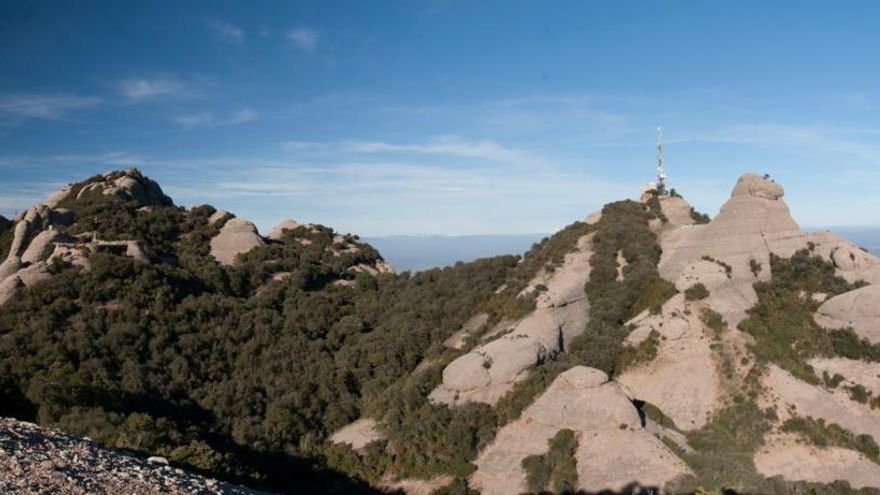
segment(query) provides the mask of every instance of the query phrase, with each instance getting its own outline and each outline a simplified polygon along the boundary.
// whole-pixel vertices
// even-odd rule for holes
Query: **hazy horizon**
[[[507,254],[520,255],[527,251],[531,245],[552,233],[532,233],[528,234],[471,235],[467,234],[450,235],[434,234],[400,235],[370,237],[362,236],[364,240],[378,249],[380,253],[398,272],[407,271],[415,271],[451,265],[459,261],[466,262],[481,258]],[[859,228],[835,227],[806,227],[802,229],[808,232],[829,230],[848,239],[855,244],[866,249],[875,254],[880,255],[880,226]]]

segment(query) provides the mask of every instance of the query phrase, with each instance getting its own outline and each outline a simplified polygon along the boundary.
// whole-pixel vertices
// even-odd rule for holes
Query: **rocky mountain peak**
[[[165,195],[158,183],[144,176],[141,171],[136,168],[129,168],[121,171],[111,171],[91,178],[81,183],[68,186],[49,195],[45,203],[50,207],[59,206],[67,199],[71,199],[71,193],[73,193],[75,201],[83,200],[97,195],[113,197],[123,201],[131,201],[142,207],[173,206],[173,201]]]
[[[89,269],[91,255],[101,252],[110,252],[127,256],[141,263],[161,262],[177,264],[182,250],[195,249],[223,266],[234,266],[239,256],[272,243],[275,247],[265,255],[276,268],[286,263],[287,267],[282,275],[276,274],[277,280],[287,280],[300,255],[280,248],[284,232],[297,229],[301,225],[292,221],[282,222],[267,239],[261,236],[253,223],[207,205],[184,209],[176,206],[157,183],[135,168],[106,172],[64,187],[50,194],[45,201],[20,212],[11,222],[0,217],[0,257],[5,258],[0,265],[0,305],[20,290],[50,278],[58,267],[71,265]],[[309,261],[333,265],[332,272],[338,272],[339,284],[352,285],[358,272],[376,274],[393,272],[374,249],[351,236],[334,235],[331,229],[309,225],[295,241],[298,250],[315,250],[308,256]]]
[[[752,173],[748,173],[741,176],[738,180],[731,194],[731,197],[746,195],[771,200],[778,200],[782,198],[784,194],[784,190],[782,186],[778,184],[767,176],[762,176]]]

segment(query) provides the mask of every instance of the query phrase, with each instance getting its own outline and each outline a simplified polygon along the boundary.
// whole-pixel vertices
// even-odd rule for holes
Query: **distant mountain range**
[[[363,239],[377,248],[384,258],[398,271],[415,271],[451,265],[458,261],[468,262],[477,259],[506,254],[523,254],[535,243],[552,234],[546,233],[527,234],[450,235],[407,235],[368,237]],[[836,227],[806,228],[807,231],[829,230],[880,256],[880,226],[875,227]]]

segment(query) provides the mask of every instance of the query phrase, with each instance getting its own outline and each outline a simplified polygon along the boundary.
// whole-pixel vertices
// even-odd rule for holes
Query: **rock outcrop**
[[[664,446],[662,442],[643,428],[638,412],[631,401],[616,383],[610,382],[604,373],[596,369],[578,366],[559,375],[545,392],[514,421],[501,428],[492,444],[482,451],[475,462],[477,469],[471,477],[471,484],[485,495],[522,493],[527,490],[521,462],[527,456],[545,454],[548,448],[548,442],[561,428],[574,431],[579,441],[576,457],[579,488],[592,492],[604,490],[620,490],[631,484],[657,487],[689,471],[684,462]]]
[[[63,228],[74,224],[74,214],[69,210],[58,206],[66,201],[85,201],[93,194],[104,196],[113,196],[125,201],[132,201],[144,208],[173,205],[171,199],[164,194],[157,183],[145,177],[137,169],[129,169],[122,172],[109,172],[92,180],[79,188],[75,198],[71,198],[73,185],[66,186],[50,194],[44,202],[21,212],[14,219],[14,230],[7,258],[0,265],[0,304],[4,303],[18,290],[51,277],[48,266],[52,259],[57,258],[74,265],[88,267],[88,254],[103,250],[113,250],[132,257],[141,262],[148,262],[149,257],[142,243],[137,240],[107,241],[98,239],[95,234],[87,234],[74,237],[66,233]]]
[[[70,194],[73,187],[69,184],[52,193],[51,192],[43,203],[50,208],[56,208],[60,202],[67,198]]]
[[[0,417],[0,493],[88,494],[103,493],[171,494],[255,494],[260,492],[201,476],[160,463],[152,464],[145,459],[104,449],[93,442],[51,429],[42,428],[33,424]]]
[[[384,439],[385,437],[379,429],[377,421],[370,418],[361,418],[339,429],[330,436],[330,441],[339,444],[346,444],[356,451],[360,451],[367,445],[372,442]]]
[[[443,371],[443,383],[431,393],[432,401],[450,404],[466,403],[472,401],[493,404],[511,390],[516,382],[524,379],[531,368],[565,349],[572,339],[583,331],[588,320],[589,306],[584,287],[590,272],[589,260],[592,253],[592,235],[587,235],[578,240],[576,250],[566,255],[562,264],[551,273],[540,273],[524,292],[534,291],[539,286],[543,286],[536,296],[536,309],[515,324],[512,331],[474,349],[450,363]]]
[[[489,313],[479,313],[470,318],[463,324],[461,329],[444,341],[444,345],[453,349],[460,349],[464,346],[465,342],[468,337],[477,333],[485,326],[489,318]]]
[[[782,420],[790,409],[795,411],[798,416],[822,419],[829,423],[835,423],[856,434],[866,434],[871,436],[876,442],[880,442],[880,416],[870,406],[852,401],[845,390],[830,391],[798,379],[776,365],[770,365],[763,381],[764,386],[768,391],[767,395],[778,410]]]
[[[857,335],[875,344],[880,343],[880,285],[869,285],[831,298],[824,302],[819,308],[814,317],[816,323],[826,328],[837,329],[851,327]]]
[[[50,228],[39,233],[31,241],[24,252],[21,256],[22,263],[34,263],[46,260],[51,252],[50,248],[57,242],[70,242],[74,239],[54,229]]]
[[[133,201],[142,206],[169,206],[173,205],[172,199],[165,195],[158,183],[145,177],[136,169],[127,169],[123,172],[109,172],[103,175],[102,180],[98,180],[88,183],[77,192],[76,199],[81,199],[93,192],[98,192],[106,196],[113,196],[126,201]],[[48,197],[47,202],[57,203],[68,196],[62,190]]]
[[[880,465],[866,458],[864,454],[851,450],[835,447],[818,447],[806,444],[797,437],[783,435],[771,437],[755,456],[755,465],[759,473],[767,477],[779,476],[790,481],[807,481],[821,483],[832,483],[838,480],[847,480],[854,489],[880,486]]]
[[[860,385],[866,388],[870,392],[876,395],[880,396],[880,363],[843,358],[814,358],[809,360],[809,363],[820,377],[827,373],[830,378],[840,374],[844,379],[843,386],[849,386]]]
[[[706,225],[687,225],[665,231],[660,235],[663,254],[658,268],[663,277],[674,282],[697,261],[709,258],[728,268],[729,288],[716,299],[725,303],[717,309],[733,328],[745,317],[745,311],[758,301],[752,286],[755,281],[770,279],[770,253],[787,258],[802,249],[812,249],[816,254],[834,262],[839,274],[851,281],[862,279],[872,283],[880,280],[880,259],[862,251],[843,239],[828,233],[805,234],[795,223],[783,199],[784,189],[771,180],[754,174],[746,174],[739,179],[728,201],[723,205],[719,214]]]
[[[226,265],[232,265],[235,261],[237,255],[246,253],[252,249],[258,247],[265,245],[265,241],[260,237],[254,224],[244,220],[234,218],[227,221],[216,236],[210,240],[211,250],[211,255],[220,263]]]
[[[651,314],[646,311],[628,323],[636,327],[627,338],[628,345],[636,346],[646,339],[652,331],[659,335],[657,356],[650,362],[625,370],[618,379],[632,398],[648,402],[658,407],[682,430],[700,429],[720,404],[721,382],[716,368],[710,332],[700,320],[698,308],[686,303],[683,294],[679,294],[666,303],[659,314]]]
[[[268,238],[276,241],[281,240],[286,230],[294,230],[302,226],[302,224],[291,219],[286,219],[281,222],[269,233]]]
[[[683,198],[679,197],[664,196],[658,199],[663,213],[672,224],[680,226],[695,224],[694,220],[691,214],[692,208],[690,204],[686,202]]]

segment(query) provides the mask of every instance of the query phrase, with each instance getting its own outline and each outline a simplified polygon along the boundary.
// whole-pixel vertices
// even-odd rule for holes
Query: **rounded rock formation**
[[[874,285],[869,285],[831,298],[824,302],[817,311],[814,318],[819,325],[831,329],[837,329],[851,327],[859,337],[865,338],[874,343],[880,343],[880,286]]]
[[[286,230],[294,230],[304,225],[291,219],[286,219],[281,222],[271,231],[267,237],[272,240],[279,241],[283,238],[284,232]]]
[[[251,222],[234,218],[225,223],[218,235],[211,239],[211,254],[216,260],[222,264],[229,265],[233,264],[237,255],[245,253],[256,247],[264,246],[265,242],[259,235],[255,225]]]

